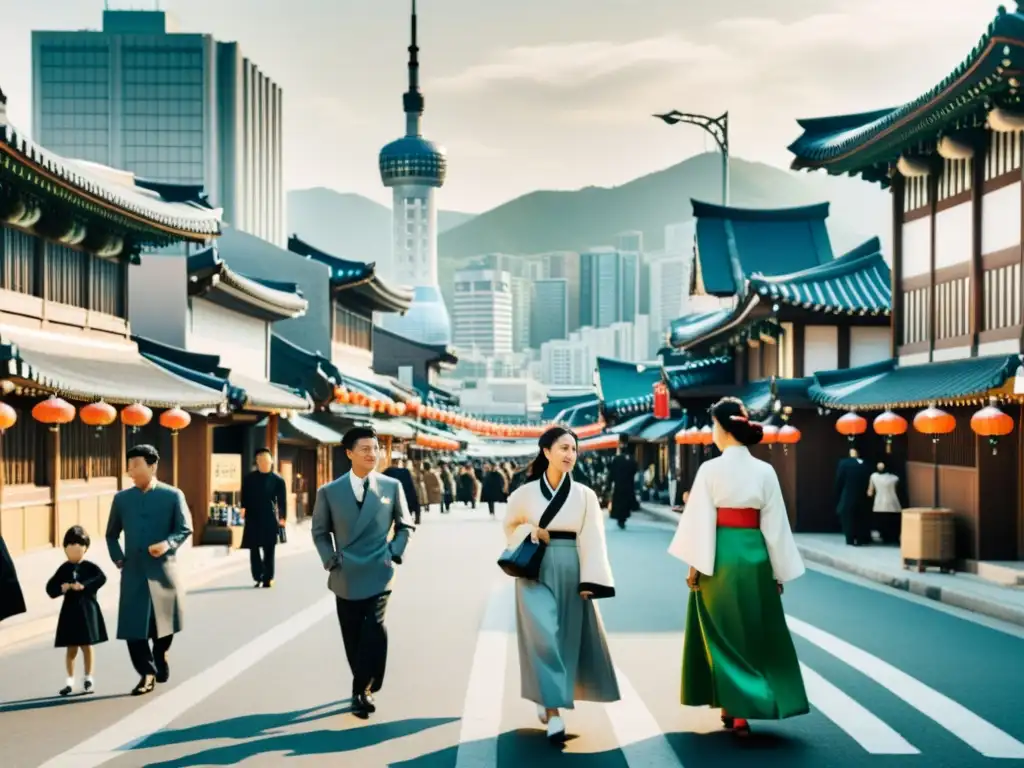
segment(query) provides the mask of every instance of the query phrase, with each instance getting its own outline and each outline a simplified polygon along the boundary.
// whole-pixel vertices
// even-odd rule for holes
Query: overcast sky
[[[797,135],[796,118],[886,107],[907,101],[941,80],[968,54],[995,15],[998,3],[976,0],[419,0],[422,82],[426,100],[425,135],[449,149],[449,179],[439,198],[442,208],[478,212],[533,190],[617,185],[714,146],[698,128],[666,126],[648,116],[658,111],[730,112],[733,155],[786,167],[790,159],[784,147]],[[175,15],[180,31],[211,33],[219,40],[240,42],[244,53],[284,89],[286,188],[325,186],[390,202],[375,170],[378,149],[404,131],[400,97],[405,87],[409,0],[164,0],[160,5]],[[8,94],[10,122],[30,126],[30,34],[33,29],[99,29],[103,0],[0,0],[0,86]],[[111,0],[111,8],[154,8],[154,0]]]

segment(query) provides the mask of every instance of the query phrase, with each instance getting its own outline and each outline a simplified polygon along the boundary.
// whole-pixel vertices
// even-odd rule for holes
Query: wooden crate
[[[204,530],[202,540],[202,545],[226,546],[232,549],[238,549],[241,545],[242,535],[244,530],[242,526],[220,526],[208,525]]]
[[[908,508],[903,511],[901,525],[901,557],[905,569],[914,564],[919,572],[923,572],[927,566],[934,566],[945,572],[952,572],[956,557],[955,546],[955,516],[951,509],[919,508]]]

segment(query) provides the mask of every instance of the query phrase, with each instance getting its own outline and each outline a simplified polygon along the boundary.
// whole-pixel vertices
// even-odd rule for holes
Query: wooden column
[[[971,356],[978,356],[979,335],[984,328],[984,277],[982,259],[982,239],[983,205],[987,142],[979,144],[971,164],[972,187],[971,191],[972,211],[972,240],[969,279],[970,288],[969,297],[969,322],[968,331],[971,341]]]
[[[212,453],[213,439],[212,428],[207,418],[196,416],[188,427],[179,433],[178,474],[178,486],[184,495],[189,506],[194,530],[193,543],[200,544],[206,524],[212,499]]]
[[[60,507],[61,465],[61,447],[59,427],[54,426],[49,428],[50,440],[50,455],[48,459],[48,483],[51,489],[52,501],[51,526],[51,542],[54,547],[58,546],[60,538],[59,530],[60,526]]]
[[[905,178],[895,169],[892,181],[892,258],[891,281],[891,300],[892,304],[890,329],[891,341],[891,357],[896,360],[899,347],[904,344],[903,328],[904,318],[902,279],[903,270],[902,266],[903,254],[902,231],[904,215]]]
[[[961,527],[966,536],[958,536],[958,540],[967,540],[969,551],[957,554],[975,560],[1016,560],[1018,553],[1018,523],[1020,503],[1017,479],[1020,464],[1019,443],[1020,421],[1016,422],[1014,433],[1000,439],[994,456],[987,439],[975,437],[977,476],[975,491],[977,495],[977,516],[975,520],[961,521]]]
[[[172,477],[171,484],[177,488],[179,481],[179,447],[178,432],[172,432],[170,436],[172,449],[171,453],[172,467]]]
[[[272,413],[267,416],[266,435],[266,446],[270,452],[276,465],[278,457],[279,414]]]
[[[805,374],[805,325],[801,322],[793,323],[792,344],[793,366],[793,378],[802,378]]]
[[[850,325],[845,324],[837,326],[837,369],[846,369],[850,367],[851,351],[851,329]]]
[[[942,172],[942,164],[933,162],[931,172],[927,178],[930,237],[929,258],[929,293],[928,344],[929,362],[934,361],[934,356],[937,328],[937,297],[935,273],[936,267],[936,232],[938,183]]]
[[[117,475],[117,485],[118,489],[123,489],[128,486],[126,482],[127,474],[127,460],[126,455],[128,447],[127,442],[126,426],[119,418],[116,423],[112,428],[118,430],[118,447],[119,457],[117,463],[118,470]]]

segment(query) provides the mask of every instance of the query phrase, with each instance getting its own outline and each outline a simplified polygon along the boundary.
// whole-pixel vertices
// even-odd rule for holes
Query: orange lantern
[[[713,442],[713,433],[712,428],[708,425],[706,425],[699,430],[699,438],[700,444],[706,447],[711,445]]]
[[[954,431],[956,426],[955,418],[950,414],[933,406],[929,406],[915,415],[913,421],[914,429],[921,433],[932,436],[937,442],[939,436],[948,434]]]
[[[684,428],[678,432],[675,436],[674,440],[677,445],[687,445],[692,444],[690,441],[691,434],[688,429]]]
[[[140,403],[136,403],[123,408],[120,414],[121,420],[126,426],[132,427],[133,432],[150,423],[152,419],[152,411],[147,407]]]
[[[762,438],[759,444],[764,444],[770,447],[777,442],[778,442],[779,428],[769,424],[762,424]]]
[[[50,425],[52,430],[58,429],[59,425],[71,422],[75,417],[76,409],[66,401],[52,394],[48,399],[36,404],[32,410],[32,417],[42,423]]]
[[[880,435],[885,437],[886,452],[891,453],[892,438],[906,433],[908,426],[906,419],[891,411],[887,410],[875,418],[873,422],[873,428],[876,434]]]
[[[113,423],[117,417],[117,411],[110,405],[102,401],[89,404],[80,409],[79,415],[82,422],[89,426],[94,427],[99,430]]]
[[[1000,410],[993,401],[990,405],[978,411],[972,416],[970,424],[971,428],[978,436],[987,438],[994,456],[997,452],[998,438],[1008,435],[1013,431],[1014,425],[1012,417]]]
[[[12,407],[5,403],[0,402],[0,436],[8,429],[14,426],[17,421],[17,413]]]
[[[350,393],[343,387],[338,386],[334,390],[334,400],[340,404],[348,404],[350,401]]]
[[[867,422],[865,418],[854,412],[850,412],[839,418],[836,423],[836,430],[847,438],[852,443],[855,437],[864,434],[867,428]]]
[[[397,403],[395,407],[396,409],[396,415],[401,416],[405,415],[408,406],[404,403]]]
[[[180,408],[176,407],[160,413],[159,421],[160,425],[172,431],[173,435],[189,426],[191,422],[191,418],[190,414]]]
[[[778,443],[783,445],[784,454],[788,452],[788,446],[797,444],[801,438],[801,432],[795,427],[785,423],[778,431],[777,439]]]

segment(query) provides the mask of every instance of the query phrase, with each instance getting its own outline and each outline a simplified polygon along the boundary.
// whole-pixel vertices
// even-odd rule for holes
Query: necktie
[[[369,488],[369,479],[368,477],[363,481],[362,490],[362,495],[358,502],[358,507],[361,509],[366,500]]]

